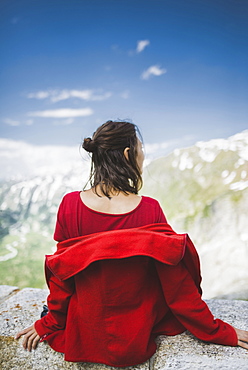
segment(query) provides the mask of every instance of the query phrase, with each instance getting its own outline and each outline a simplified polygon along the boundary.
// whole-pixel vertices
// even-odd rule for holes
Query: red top
[[[82,202],[79,191],[67,194],[63,199],[59,208],[54,238],[59,242],[57,252],[52,256],[47,256],[46,265],[46,277],[50,292],[48,299],[49,314],[35,323],[36,332],[56,351],[64,353],[66,361],[104,363],[108,365],[121,367],[134,365],[146,361],[156,350],[155,339],[157,335],[176,335],[187,329],[197,337],[205,341],[236,346],[237,338],[235,330],[228,324],[213,317],[206,304],[201,298],[200,278],[200,266],[197,252],[187,235],[178,235],[169,226],[158,202],[151,198],[143,196],[138,206],[130,212],[123,214],[108,214],[95,211],[89,208]]]
[[[64,196],[59,208],[57,217],[57,221],[54,236],[54,240],[61,241],[72,238],[91,234],[106,231],[139,227],[154,223],[165,223],[167,222],[159,203],[153,198],[142,196],[140,202],[137,207],[128,213],[120,214],[112,214],[100,212],[91,209],[84,204],[80,196],[80,191],[75,191]]]
[[[187,329],[201,340],[222,344],[237,346],[237,336],[235,330],[228,324],[218,319],[214,319],[205,302],[201,299],[199,258],[193,244],[186,234],[180,235],[175,233],[168,224],[155,224],[136,228],[103,232],[67,240],[58,244],[57,253],[46,258],[46,276],[50,291],[48,299],[49,313],[34,324],[39,335],[44,338],[55,351],[64,352],[66,361],[103,363],[112,366],[124,367],[142,363],[152,356],[156,349],[155,337],[160,334],[173,335],[181,333]]]

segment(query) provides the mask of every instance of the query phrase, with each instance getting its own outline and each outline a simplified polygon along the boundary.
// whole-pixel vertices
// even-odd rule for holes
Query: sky
[[[22,141],[36,145],[78,145],[84,137],[91,135],[99,125],[110,119],[128,120],[138,125],[145,141],[152,147],[166,150],[216,138],[226,138],[248,128],[248,0],[66,0],[0,0],[0,138]]]

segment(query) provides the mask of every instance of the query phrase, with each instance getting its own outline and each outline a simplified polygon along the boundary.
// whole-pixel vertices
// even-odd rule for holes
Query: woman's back
[[[143,196],[141,197],[136,196],[133,200],[129,201],[131,195],[116,196],[111,199],[100,197],[94,194],[95,199],[89,195],[85,197],[86,192],[81,192],[77,191],[67,194],[63,199],[59,208],[54,236],[55,241],[62,241],[66,239],[73,238],[80,236],[87,235],[103,231],[132,228],[143,226],[154,223],[165,223],[166,219],[158,202],[152,198]],[[111,206],[108,204],[112,202]]]

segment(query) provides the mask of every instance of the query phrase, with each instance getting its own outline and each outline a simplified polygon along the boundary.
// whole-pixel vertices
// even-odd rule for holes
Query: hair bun
[[[82,146],[86,151],[90,152],[94,152],[95,148],[95,143],[92,139],[88,137],[89,138],[85,138],[83,142]]]

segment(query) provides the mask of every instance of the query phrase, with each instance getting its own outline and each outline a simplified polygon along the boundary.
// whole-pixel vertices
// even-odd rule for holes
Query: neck
[[[107,198],[110,200],[116,197],[125,197],[129,195],[131,195],[131,193],[127,193],[117,190],[113,188],[109,190],[109,196]],[[96,185],[98,186],[94,187],[91,189],[93,193],[101,197],[106,197],[106,195],[102,192],[101,187],[100,185]],[[103,187],[104,189],[104,185],[103,183]]]

